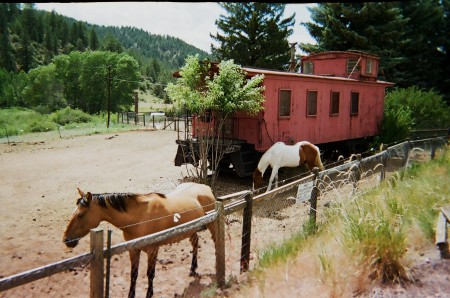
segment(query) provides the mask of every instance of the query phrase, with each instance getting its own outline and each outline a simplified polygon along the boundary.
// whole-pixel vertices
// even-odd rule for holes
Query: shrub
[[[40,120],[36,120],[31,123],[29,127],[29,130],[32,132],[44,132],[54,130],[58,127],[56,125],[54,122],[44,119]]]
[[[65,108],[57,111],[51,114],[50,119],[54,122],[60,125],[65,125],[71,123],[86,123],[91,121],[92,120],[92,116],[83,112],[83,111],[76,109],[71,109],[69,106]]]

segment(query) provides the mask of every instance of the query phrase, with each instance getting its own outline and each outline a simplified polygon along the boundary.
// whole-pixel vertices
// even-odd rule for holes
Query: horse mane
[[[92,199],[96,201],[97,201],[98,205],[104,208],[108,208],[108,205],[112,207],[114,209],[120,212],[126,212],[127,210],[127,203],[129,199],[133,199],[134,200],[136,199],[138,195],[137,194],[129,193],[106,193],[102,194],[92,194]]]
[[[97,201],[98,205],[104,208],[108,208],[109,205],[114,209],[120,212],[127,212],[127,206],[129,201],[132,200],[136,201],[140,194],[130,193],[105,193],[103,194],[92,194],[92,199]],[[157,193],[153,193],[162,198],[166,198],[165,194]]]

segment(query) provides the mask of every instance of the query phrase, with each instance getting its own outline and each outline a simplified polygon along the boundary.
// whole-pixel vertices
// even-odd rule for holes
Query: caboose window
[[[347,62],[347,73],[349,74],[353,72],[356,72],[360,70],[360,67],[358,63],[360,61],[357,59],[348,59]]]
[[[332,115],[334,116],[339,114],[339,106],[340,96],[340,92],[336,92],[332,91],[331,93],[330,108],[330,115]]]
[[[350,112],[352,116],[354,116],[358,115],[359,111],[359,93],[357,92],[351,92],[351,101]]]
[[[367,59],[366,64],[366,74],[372,74],[372,59]]]
[[[280,90],[279,97],[279,116],[281,117],[290,116],[291,96],[291,90]]]
[[[303,73],[306,74],[313,74],[313,62],[311,61],[305,61],[303,64],[304,70],[303,68]]]
[[[308,89],[307,94],[307,101],[306,105],[307,105],[306,109],[307,113],[307,116],[316,116],[317,114],[317,96],[318,92],[316,91],[309,91]]]

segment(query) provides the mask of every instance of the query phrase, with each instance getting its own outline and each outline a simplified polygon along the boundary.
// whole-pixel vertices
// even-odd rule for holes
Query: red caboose
[[[255,170],[258,159],[253,152],[263,153],[276,142],[280,141],[290,144],[305,140],[315,144],[326,154],[334,150],[338,150],[345,155],[378,134],[383,120],[385,89],[394,84],[377,80],[379,58],[373,55],[354,51],[326,52],[303,57],[301,61],[301,73],[277,71],[244,67],[249,77],[259,74],[264,74],[265,97],[264,108],[257,116],[252,117],[238,112],[227,124],[223,136],[240,146],[224,158],[224,169],[232,168],[241,177],[249,175]],[[187,160],[183,155],[186,151],[185,143],[178,141],[179,149],[174,164],[180,165]],[[195,126],[200,125],[199,120],[193,120],[194,132]]]

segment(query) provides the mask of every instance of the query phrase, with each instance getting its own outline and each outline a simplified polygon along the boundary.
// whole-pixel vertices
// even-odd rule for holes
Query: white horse
[[[262,186],[264,173],[268,166],[271,166],[272,170],[267,191],[271,190],[272,183],[275,178],[276,188],[278,184],[278,170],[282,167],[296,167],[306,163],[310,171],[317,166],[320,170],[324,170],[320,157],[320,152],[318,147],[306,141],[302,141],[292,145],[287,145],[282,142],[277,142],[263,154],[253,175],[253,189],[257,189]]]

